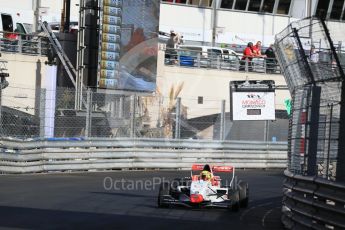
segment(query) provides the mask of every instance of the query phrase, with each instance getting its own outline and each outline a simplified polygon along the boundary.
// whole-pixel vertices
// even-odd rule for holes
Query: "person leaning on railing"
[[[249,42],[243,52],[243,56],[240,63],[240,71],[244,71],[245,69],[246,63],[248,63],[248,71],[252,71],[252,63],[253,57],[256,55],[253,52],[253,43],[251,42]]]
[[[266,59],[265,58],[266,64],[266,73],[273,73],[277,70],[275,69],[276,67],[276,58],[273,48],[273,44],[271,44],[269,48],[265,51]]]

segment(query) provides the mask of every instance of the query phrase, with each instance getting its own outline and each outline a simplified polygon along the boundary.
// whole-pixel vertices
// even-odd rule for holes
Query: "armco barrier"
[[[29,141],[6,139],[1,139],[0,144],[0,173],[30,173],[60,171],[99,170],[124,169],[189,169],[193,163],[230,164],[236,167],[245,168],[285,168],[287,156],[287,143],[283,142],[274,143],[268,142],[226,141],[181,140],[147,139],[90,139],[69,141],[63,140],[59,141],[37,140]]]
[[[310,177],[292,174],[288,171],[284,171],[287,178],[284,184],[283,215],[282,220],[286,228],[291,229],[299,229],[303,228],[308,229],[345,229],[345,184],[337,183],[315,177]]]

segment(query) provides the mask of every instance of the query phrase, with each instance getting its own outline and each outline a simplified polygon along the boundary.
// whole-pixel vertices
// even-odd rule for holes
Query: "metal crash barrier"
[[[274,143],[268,142],[228,141],[181,140],[149,139],[139,139],[121,138],[119,139],[91,139],[69,140],[36,140],[28,141],[8,139],[1,139],[0,144],[0,173],[31,173],[64,171],[113,170],[146,169],[189,169],[193,163],[205,163],[230,164],[240,168],[286,168],[286,156],[287,146],[286,142],[278,142]]]
[[[293,174],[288,171],[285,171],[286,181],[285,179],[284,186],[283,215],[282,219],[285,226],[290,229],[298,229],[302,227],[317,229],[345,229],[345,184],[337,183],[316,177],[309,177]]]

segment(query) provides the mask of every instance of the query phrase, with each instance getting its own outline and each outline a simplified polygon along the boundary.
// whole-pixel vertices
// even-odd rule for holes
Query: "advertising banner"
[[[101,9],[100,20],[100,33],[98,65],[98,88],[105,89],[125,90],[129,91],[154,92],[156,88],[157,64],[158,40],[159,17],[160,7],[160,0],[100,0]]]
[[[232,96],[233,98],[233,120],[275,120],[275,92],[233,92]]]

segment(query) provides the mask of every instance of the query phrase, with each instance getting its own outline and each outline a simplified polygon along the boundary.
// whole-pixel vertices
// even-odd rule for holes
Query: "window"
[[[24,26],[20,23],[16,23],[16,32],[23,34],[27,34],[26,33]]]
[[[247,0],[236,0],[235,7],[236,10],[246,10],[247,4]]]
[[[189,0],[189,4],[192,5],[199,6],[200,2],[200,0]]]
[[[203,104],[203,97],[202,96],[198,96],[198,104]]]
[[[186,4],[187,0],[161,0],[164,2],[176,3],[181,4]]]
[[[327,15],[328,8],[330,1],[331,0],[319,0],[317,7],[316,13],[316,17],[317,16],[321,18],[325,19]]]
[[[211,59],[217,59],[218,55],[219,56],[221,57],[222,55],[222,51],[218,49],[207,49],[208,57]]]
[[[291,0],[279,0],[279,2],[277,10],[277,14],[279,14],[288,15],[289,13],[290,6],[291,4]]]
[[[250,0],[248,8],[248,11],[254,11],[256,12],[260,11],[261,1],[262,0]]]
[[[200,0],[200,6],[203,7],[208,7],[212,6],[212,0]]]
[[[333,19],[339,20],[341,16],[342,11],[344,3],[344,0],[334,0],[331,12],[330,18]]]
[[[11,15],[5,14],[1,14],[2,23],[3,31],[9,32],[13,32],[13,23]]]
[[[275,0],[264,0],[264,2],[262,8],[262,12],[271,13],[273,13],[274,6],[275,2]]]
[[[234,0],[222,0],[221,4],[221,8],[223,8],[232,9],[233,7]]]

